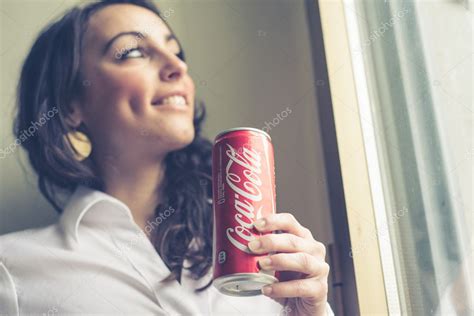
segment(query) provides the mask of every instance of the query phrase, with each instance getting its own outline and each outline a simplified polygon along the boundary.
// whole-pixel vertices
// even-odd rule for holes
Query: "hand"
[[[259,260],[259,264],[262,269],[279,271],[279,282],[274,284],[265,286],[262,290],[263,294],[274,299],[286,307],[290,315],[326,315],[326,307],[328,287],[327,280],[330,267],[325,261],[326,250],[324,245],[314,239],[310,231],[299,223],[291,213],[279,213],[254,221],[254,227],[261,232],[284,231],[280,234],[268,234],[257,237],[249,243],[248,247],[254,254],[263,254],[276,252],[276,254],[269,255]]]

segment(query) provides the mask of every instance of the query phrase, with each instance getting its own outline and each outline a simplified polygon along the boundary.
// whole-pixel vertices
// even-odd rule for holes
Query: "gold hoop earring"
[[[87,135],[79,131],[67,132],[66,137],[69,143],[73,150],[74,154],[76,160],[81,161],[85,160],[91,154],[92,148],[92,144],[90,140]]]

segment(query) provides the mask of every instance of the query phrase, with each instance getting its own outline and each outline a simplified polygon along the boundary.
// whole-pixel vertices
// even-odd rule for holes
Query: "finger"
[[[302,279],[289,281],[285,282],[275,283],[271,285],[268,285],[262,288],[262,294],[274,298],[310,297],[314,297],[319,298],[322,300],[327,297],[328,287],[326,280],[321,280],[314,278],[309,279]]]
[[[263,254],[271,252],[285,252],[289,253],[296,252],[305,252],[314,255],[318,255],[318,246],[317,242],[299,237],[295,235],[291,234],[284,233],[282,234],[269,234],[257,237],[248,244],[249,249],[254,253],[259,254]]]
[[[300,252],[301,253],[281,253],[265,257],[259,260],[260,267],[264,270],[287,271],[299,272],[308,275],[308,277],[327,277],[329,273],[329,265],[325,262],[320,260],[316,257],[308,254]]]
[[[298,236],[304,238],[308,238],[313,239],[311,232],[306,228],[301,225],[292,214],[288,213],[281,213],[277,214],[273,214],[269,216],[259,219],[254,223],[254,227],[258,230],[262,232],[268,232],[272,231],[281,230]]]

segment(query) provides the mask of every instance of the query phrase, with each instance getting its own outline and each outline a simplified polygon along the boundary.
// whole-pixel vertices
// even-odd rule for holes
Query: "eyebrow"
[[[135,31],[129,31],[125,32],[122,32],[117,34],[110,39],[107,43],[104,48],[104,55],[109,50],[114,41],[123,36],[130,35],[136,36],[138,38],[145,38],[148,36],[147,35],[141,32]],[[170,33],[165,38],[165,42],[167,43],[173,40],[177,40],[176,36],[174,34]],[[181,51],[181,46],[180,49]]]

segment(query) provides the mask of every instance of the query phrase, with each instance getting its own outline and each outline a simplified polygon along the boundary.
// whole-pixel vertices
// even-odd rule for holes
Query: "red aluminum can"
[[[277,282],[274,271],[266,271],[260,270],[257,261],[264,256],[251,253],[247,246],[249,241],[257,236],[262,235],[251,226],[256,219],[276,213],[276,205],[275,177],[273,147],[269,135],[259,129],[240,127],[224,131],[216,137],[213,148],[212,158],[214,223],[213,238],[213,284],[222,293],[234,296],[251,296],[261,294],[261,288],[265,285]]]

